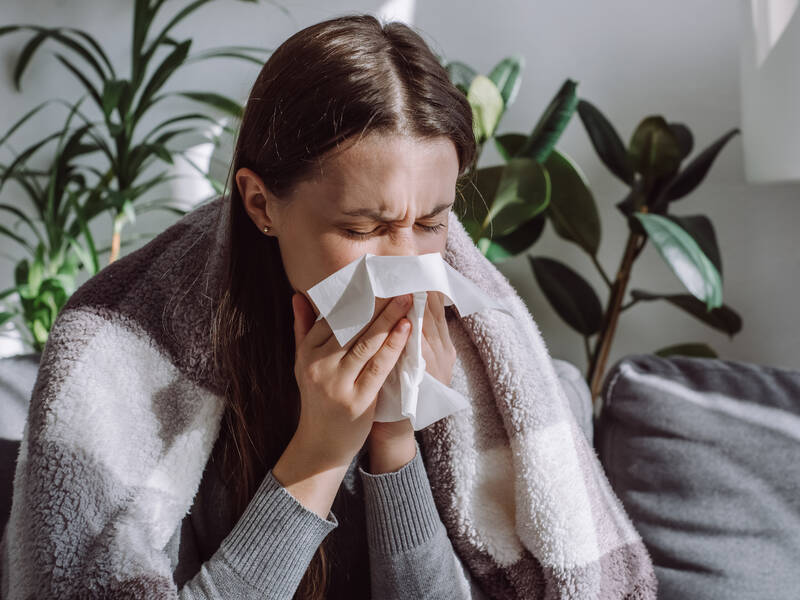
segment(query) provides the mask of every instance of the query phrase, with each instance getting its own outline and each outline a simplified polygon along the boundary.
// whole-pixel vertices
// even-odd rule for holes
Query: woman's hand
[[[422,327],[422,353],[426,363],[426,372],[449,387],[452,377],[452,373],[456,357],[456,351],[449,335],[449,331],[445,316],[442,293],[430,291],[427,296]],[[397,470],[414,458],[416,450],[414,431],[409,418],[393,422],[374,422],[368,439],[370,460],[370,472],[375,473],[383,473]]]
[[[294,371],[301,397],[301,409],[298,427],[290,445],[302,448],[306,462],[311,462],[316,470],[347,468],[363,445],[371,430],[379,391],[404,350],[410,331],[410,322],[405,316],[411,308],[412,294],[407,294],[390,299],[382,299],[376,306],[377,317],[365,326],[365,331],[354,337],[343,348],[338,342],[326,319],[315,320],[316,316],[310,303],[303,294],[295,293],[292,300],[295,317],[294,326],[296,354]]]

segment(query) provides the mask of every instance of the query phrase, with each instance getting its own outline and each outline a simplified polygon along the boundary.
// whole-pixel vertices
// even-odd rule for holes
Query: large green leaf
[[[647,180],[653,180],[673,175],[678,169],[682,160],[681,147],[677,137],[662,116],[651,116],[642,120],[632,135],[629,147],[629,153],[633,168]]]
[[[720,151],[732,137],[740,132],[739,128],[734,128],[725,134],[691,161],[685,168],[672,179],[669,185],[663,191],[660,198],[656,200],[656,205],[661,206],[665,203],[674,201],[687,195],[692,191],[702,182]]]
[[[507,162],[513,157],[515,157],[523,146],[527,138],[525,135],[516,133],[509,133],[493,137],[497,150],[505,162]]]
[[[544,164],[550,178],[551,187],[549,204],[546,211],[557,234],[561,237],[578,245],[591,255],[595,256],[599,247],[601,235],[601,224],[596,204],[587,182],[577,165],[566,155],[554,149]]]
[[[528,158],[512,158],[503,168],[498,187],[483,224],[483,231],[491,230],[491,238],[504,236],[512,232],[516,227],[534,217],[546,209],[549,203],[551,185],[548,173],[540,163]]]
[[[493,263],[497,263],[524,252],[532,246],[540,237],[544,229],[546,222],[545,213],[540,214],[521,225],[508,234],[490,239],[484,238],[487,242],[482,242],[485,247],[484,256]]]
[[[662,299],[670,303],[710,326],[731,336],[740,331],[742,327],[742,318],[731,308],[725,304],[709,311],[705,304],[690,294],[658,294],[647,292],[643,290],[633,289],[630,295],[637,300],[649,301]]]
[[[599,157],[609,170],[621,180],[629,185],[634,185],[635,177],[635,172],[626,148],[616,130],[607,118],[602,114],[600,110],[587,100],[581,99],[578,104],[577,111],[593,146]]]
[[[722,262],[721,255],[717,242],[716,235],[712,224],[709,218],[704,215],[681,215],[667,214],[666,217],[672,220],[684,229],[698,244],[703,252],[711,261],[719,272],[721,277],[723,276]]]
[[[516,55],[502,59],[493,69],[488,76],[493,81],[502,96],[504,110],[508,108],[516,99],[521,83],[521,73],[525,65],[525,59],[523,55]]]
[[[599,298],[590,284],[581,276],[563,263],[551,258],[528,256],[535,277],[545,296],[558,314],[569,326],[585,336],[590,336],[600,331],[603,320],[603,311]]]
[[[491,79],[483,75],[477,75],[472,81],[467,94],[467,98],[472,108],[473,114],[473,131],[478,144],[482,143],[493,135],[504,109],[503,100],[500,92]]]
[[[722,281],[719,272],[694,239],[679,225],[664,216],[637,212],[633,215],[640,223],[662,257],[691,294],[705,303],[709,310],[722,305]]]
[[[474,170],[470,177],[465,180],[465,184],[461,192],[464,204],[464,213],[460,220],[476,245],[483,234],[483,225],[486,221],[490,206],[496,194],[504,169],[503,165],[491,166]]]
[[[531,158],[540,163],[545,161],[555,146],[572,117],[578,104],[578,99],[576,93],[577,82],[567,79],[552,99],[517,155],[518,156]]]

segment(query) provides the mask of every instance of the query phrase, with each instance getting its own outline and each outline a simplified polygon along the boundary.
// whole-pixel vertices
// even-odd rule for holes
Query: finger
[[[449,334],[446,330],[447,325],[444,320],[443,309],[439,303],[439,292],[429,292],[427,298],[423,322],[423,337],[427,336],[432,341],[438,339],[443,344],[445,339]]]
[[[438,292],[434,293],[435,299],[432,308],[433,314],[437,317],[435,321],[439,329],[440,335],[443,339],[449,337],[449,330],[446,319],[444,303],[444,297],[442,293]]]
[[[435,324],[435,319],[431,307],[432,297],[433,293],[428,293],[423,316],[423,324],[422,326],[423,338],[431,339],[435,339],[439,334]]]
[[[316,320],[317,317],[310,302],[303,293],[297,292],[292,296],[292,302],[295,318],[295,337],[296,349],[303,341],[303,339],[307,339],[307,343],[312,349],[325,344],[331,336],[335,338],[328,322],[324,319]],[[298,341],[298,332],[300,338]],[[298,324],[298,317],[300,321]]]
[[[354,335],[344,345],[340,344],[335,335],[331,335],[322,345],[322,349],[325,355],[334,360],[338,364],[352,347],[364,333],[368,331],[371,326],[385,308],[395,298],[391,297],[387,298],[375,297],[373,313],[369,321]]]
[[[355,341],[349,344],[340,361],[339,368],[344,370],[354,381],[365,366],[382,347],[387,337],[400,319],[404,318],[410,309],[412,297],[409,293],[392,299],[393,300],[387,303],[379,315]]]
[[[302,294],[296,293],[292,296],[293,324],[293,328],[295,344],[296,349],[300,347],[306,337],[308,331],[311,327],[310,321],[311,317],[309,314],[309,307],[302,297]],[[313,315],[313,310],[311,314]]]
[[[370,402],[374,400],[390,372],[397,362],[407,342],[411,328],[411,323],[406,317],[402,317],[384,338],[382,343],[377,352],[367,361],[355,380],[354,385],[366,398],[371,398]]]

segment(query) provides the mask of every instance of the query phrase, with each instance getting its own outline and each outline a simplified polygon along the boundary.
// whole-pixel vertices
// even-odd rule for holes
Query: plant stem
[[[589,336],[584,335],[583,337],[586,356],[588,365],[591,361],[591,350],[590,345]]]
[[[600,273],[605,282],[610,289],[612,287],[612,283],[602,267],[602,266],[594,255],[590,254],[590,258]]]
[[[607,308],[604,315],[604,320],[591,362],[587,376],[591,392],[592,402],[594,406],[600,393],[606,364],[612,343],[624,296],[634,260],[644,245],[641,238],[646,236],[630,231],[616,278],[612,285]]]

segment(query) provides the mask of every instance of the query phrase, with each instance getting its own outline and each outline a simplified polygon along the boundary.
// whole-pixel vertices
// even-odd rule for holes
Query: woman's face
[[[262,234],[277,236],[284,267],[292,287],[305,295],[318,315],[319,311],[305,291],[334,272],[367,253],[378,255],[417,255],[434,252],[444,253],[447,237],[448,216],[455,198],[455,188],[459,166],[455,145],[447,136],[421,142],[402,136],[366,136],[325,161],[315,180],[300,182],[288,198],[278,199],[265,188],[262,181],[252,170],[242,168],[235,175],[246,210]],[[263,233],[265,224],[271,226],[268,234]]]

